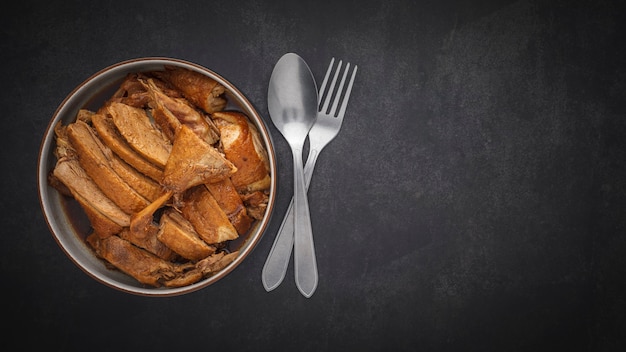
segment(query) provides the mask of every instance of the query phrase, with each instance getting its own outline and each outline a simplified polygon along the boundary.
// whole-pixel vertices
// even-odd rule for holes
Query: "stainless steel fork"
[[[308,135],[309,139],[309,153],[304,167],[305,181],[308,190],[315,164],[320,153],[325,146],[336,137],[341,127],[357,70],[357,65],[353,67],[351,76],[347,87],[344,93],[344,85],[350,69],[350,63],[346,64],[338,89],[334,89],[342,67],[341,59],[334,71],[333,77],[327,92],[326,87],[334,66],[335,59],[332,58],[319,91],[319,101],[317,118]],[[277,288],[283,280],[290,260],[294,240],[293,215],[292,211],[293,203],[292,199],[264,266],[262,273],[262,282],[267,292]],[[296,279],[296,284],[301,293],[307,298],[311,297],[317,287],[318,279],[317,265],[314,256],[312,261],[306,269],[307,275],[300,274]]]

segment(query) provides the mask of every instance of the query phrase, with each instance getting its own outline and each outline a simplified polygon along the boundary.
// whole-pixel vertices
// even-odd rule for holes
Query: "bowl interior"
[[[148,296],[171,296],[191,292],[207,286],[222,278],[238,266],[253,249],[261,238],[269,222],[274,205],[276,188],[276,161],[271,136],[262,118],[243,94],[232,84],[216,73],[199,65],[182,60],[167,58],[143,58],[126,61],[103,69],[86,80],[73,90],[59,106],[48,125],[41,143],[38,164],[38,184],[40,201],[44,216],[55,239],[67,256],[86,273],[103,284],[125,292]],[[56,147],[54,131],[54,127],[60,120],[64,125],[74,121],[79,109],[84,108],[96,110],[112,95],[128,73],[163,70],[165,66],[177,66],[200,72],[216,80],[225,87],[228,103],[226,110],[236,110],[245,113],[257,128],[267,149],[272,179],[267,210],[263,219],[257,221],[247,234],[229,243],[229,248],[233,250],[238,249],[241,253],[232,263],[219,272],[192,285],[176,288],[154,288],[143,285],[131,277],[119,271],[107,268],[102,260],[97,257],[84,241],[90,230],[90,224],[85,214],[76,201],[63,196],[55,189],[48,184],[48,175],[57,162],[53,153]]]

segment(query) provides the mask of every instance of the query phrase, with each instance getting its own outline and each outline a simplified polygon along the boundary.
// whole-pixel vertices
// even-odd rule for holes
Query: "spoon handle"
[[[293,247],[294,224],[293,205],[293,197],[290,201],[288,208],[267,258],[262,271],[262,282],[266,291],[270,291],[278,287],[284,279],[290,260]],[[304,174],[306,186],[308,190],[319,151],[311,147],[304,169]]]
[[[305,179],[304,174],[301,149],[294,148],[293,152],[294,168],[294,195],[293,199],[294,207],[294,264],[296,285],[300,291],[305,297],[310,298],[316,289],[318,281],[318,275],[311,223]]]

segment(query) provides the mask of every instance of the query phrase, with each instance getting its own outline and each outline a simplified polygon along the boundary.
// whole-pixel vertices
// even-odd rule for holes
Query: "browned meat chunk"
[[[214,183],[207,183],[205,185],[229,219],[239,234],[243,235],[249,230],[254,219],[248,215],[247,210],[239,194],[235,188],[230,178],[228,178]]]
[[[183,286],[191,284],[201,279],[203,275],[201,271],[196,269],[194,265],[190,263],[180,264],[164,260],[149,252],[133,245],[129,242],[117,236],[111,236],[103,239],[97,236],[92,235],[87,238],[87,242],[93,247],[97,255],[106,260],[120,270],[133,277],[142,283],[157,287],[164,286]]]
[[[79,203],[84,209],[93,229],[99,236],[106,237],[119,232],[124,227],[130,225],[130,216],[121,209],[105,195],[95,183],[87,174],[78,161],[76,152],[71,146],[67,133],[67,128],[60,124],[54,127],[57,138],[57,146],[55,153],[58,158],[57,163],[52,172],[52,177],[62,184]]]
[[[149,204],[147,200],[139,194],[122,179],[113,169],[112,165],[114,156],[110,149],[103,144],[96,136],[90,126],[81,121],[77,121],[67,127],[67,131],[69,139],[74,149],[77,153],[79,162],[86,172],[99,187],[105,195],[119,206],[124,211],[129,214],[140,210]]]
[[[170,248],[160,241],[159,241],[157,237],[156,230],[149,233],[144,236],[137,236],[131,232],[129,228],[125,228],[117,235],[121,238],[128,241],[136,246],[145,250],[153,254],[162,259],[170,261],[174,260],[177,256],[175,252]]]
[[[242,199],[248,211],[248,214],[255,219],[262,219],[266,210],[269,199],[268,193],[260,191],[255,191],[255,192],[243,194]]]
[[[160,182],[163,176],[162,168],[160,168],[147,160],[134,150],[119,133],[111,118],[101,114],[92,115],[92,123],[100,139],[117,155],[140,172],[154,180]]]
[[[154,73],[159,77],[170,84],[182,93],[184,97],[207,113],[223,110],[227,103],[223,96],[225,92],[225,88],[215,80],[198,72],[176,67],[166,67],[165,71]]]
[[[184,203],[182,207],[182,215],[191,223],[198,234],[207,244],[214,244],[238,238],[238,234],[228,218],[205,186],[197,186],[187,191],[184,198]]]
[[[269,173],[269,169],[267,153],[262,144],[256,128],[252,125],[244,114],[237,112],[217,112],[212,115],[220,131],[222,146],[227,159],[231,161],[237,168],[237,172],[231,176],[232,182],[240,193],[269,189],[271,179]]]
[[[167,188],[177,193],[181,193],[185,190],[194,186],[209,182],[214,182],[222,180],[228,177],[236,171],[235,166],[213,147],[201,139],[186,125],[182,125],[175,138],[171,154],[165,166],[162,184]]]
[[[152,123],[145,110],[127,105],[113,102],[107,106],[106,110],[111,117],[117,129],[124,138],[133,149],[149,161],[162,168],[166,163],[172,148],[171,143],[167,139]]]
[[[181,256],[192,261],[196,261],[207,257],[216,251],[216,247],[207,245],[198,235],[191,224],[178,212],[171,208],[163,213],[160,220],[160,227],[157,236],[159,240]]]
[[[157,87],[153,79],[148,79],[144,84],[152,99],[150,104],[152,108],[152,114],[157,124],[169,139],[173,140],[177,131],[181,124],[185,124],[190,128],[202,139],[209,144],[213,144],[217,142],[219,138],[219,131],[213,122],[184,99],[177,99],[167,96],[161,89]]]
[[[200,261],[196,265],[197,269],[198,269],[206,275],[212,273],[216,272],[224,268],[228,265],[238,256],[239,252],[235,251],[236,252],[228,253],[222,252],[216,253]]]

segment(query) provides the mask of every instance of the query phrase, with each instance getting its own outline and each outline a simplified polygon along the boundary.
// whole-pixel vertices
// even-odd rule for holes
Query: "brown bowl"
[[[57,109],[47,127],[41,143],[38,162],[38,184],[40,204],[46,221],[55,240],[66,255],[84,272],[101,283],[124,292],[144,296],[175,296],[195,291],[208,286],[223,278],[243,262],[260,240],[268,226],[274,207],[276,188],[276,159],[271,136],[261,116],[244,95],[231,83],[216,73],[199,65],[179,59],[156,57],[149,57],[130,60],[118,63],[101,70],[77,86],[63,101]],[[117,270],[108,269],[103,260],[97,257],[92,249],[88,247],[84,240],[90,231],[90,224],[85,214],[76,201],[62,195],[48,184],[48,176],[57,161],[53,152],[56,148],[54,127],[60,120],[64,125],[73,122],[79,109],[84,108],[95,110],[103,104],[105,100],[111,96],[128,73],[161,70],[166,66],[177,66],[199,72],[214,79],[225,87],[228,101],[227,109],[240,111],[246,114],[258,130],[267,149],[272,179],[267,210],[262,220],[257,220],[248,233],[231,242],[228,246],[239,250],[239,254],[233,262],[215,274],[189,286],[174,288],[157,288],[144,285],[133,278]]]

